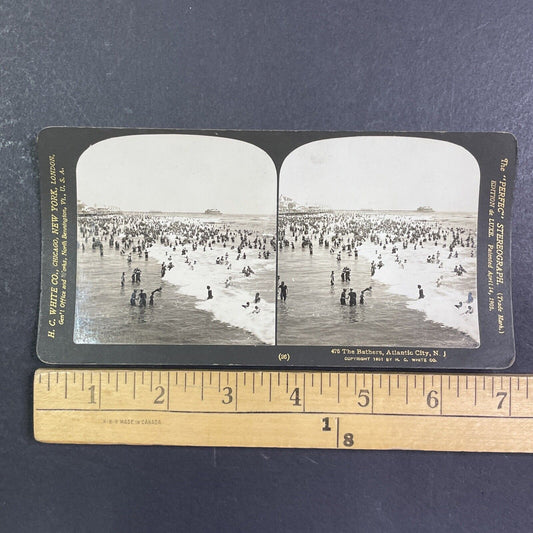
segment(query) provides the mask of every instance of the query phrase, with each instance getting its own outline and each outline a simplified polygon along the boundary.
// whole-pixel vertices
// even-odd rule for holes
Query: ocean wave
[[[178,292],[196,298],[196,307],[211,314],[215,320],[250,332],[261,342],[267,344],[275,344],[275,301],[269,301],[269,295],[261,294],[261,299],[257,306],[259,312],[255,312],[254,300],[258,285],[264,284],[264,278],[272,280],[272,287],[274,287],[275,253],[268,259],[257,259],[257,249],[250,250],[247,259],[235,260],[236,251],[221,247],[204,250],[189,251],[185,257],[178,248],[174,253],[171,247],[156,244],[150,248],[150,256],[161,263],[168,264],[171,258],[173,269],[167,269],[163,279],[177,287]],[[216,259],[227,252],[233,257],[228,260],[232,265],[216,264]],[[247,277],[240,271],[246,266],[251,268],[254,273]],[[214,294],[212,299],[207,300],[207,288],[208,284]],[[242,308],[248,302],[250,307]],[[185,262],[188,255],[189,264]]]
[[[376,270],[373,278],[384,284],[389,292],[408,298],[407,306],[423,313],[428,320],[456,329],[468,335],[479,344],[480,340],[476,291],[477,277],[476,258],[468,257],[466,251],[458,258],[448,258],[448,249],[441,249],[443,267],[439,269],[436,263],[427,263],[426,258],[437,251],[432,247],[411,249],[402,256],[402,250],[398,251],[401,262],[404,258],[408,260],[402,268],[400,263],[395,261],[395,256],[388,250],[382,250],[371,244],[366,243],[359,247],[359,255],[369,261],[379,262],[378,255],[382,255],[384,266]],[[461,276],[455,274],[454,266],[460,263],[467,271]],[[419,298],[417,285],[421,285],[424,292],[424,298]],[[469,292],[474,300],[467,302]],[[472,311],[467,313],[469,305]]]

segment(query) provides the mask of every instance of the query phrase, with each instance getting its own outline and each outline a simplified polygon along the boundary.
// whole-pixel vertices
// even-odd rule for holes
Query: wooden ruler
[[[55,443],[275,447],[306,448],[442,450],[457,451],[533,452],[533,375],[385,373],[221,370],[42,369],[36,371],[34,379],[34,430],[37,441]]]

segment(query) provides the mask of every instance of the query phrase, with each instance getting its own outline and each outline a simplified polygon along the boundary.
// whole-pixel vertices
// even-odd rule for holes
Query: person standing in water
[[[360,296],[360,304],[364,304],[364,293],[367,291],[371,291],[372,288],[370,287],[367,288],[361,291]]]
[[[350,287],[350,292],[348,293],[349,299],[349,305],[352,306],[356,306],[357,304],[357,299],[356,292],[351,288]]]
[[[134,289],[130,297],[130,303],[132,306],[136,306],[137,290],[138,289]]]
[[[125,283],[125,272],[122,272],[121,281],[121,287],[124,287]]]
[[[340,298],[340,304],[342,305],[346,305],[346,289],[345,287],[342,291]]]
[[[425,297],[423,289],[419,283],[418,288],[418,290],[419,294],[418,299],[423,299]]]
[[[146,293],[141,288],[139,295],[139,306],[144,307],[146,307]]]
[[[213,293],[211,288],[209,287],[211,286],[207,286],[207,298],[208,300],[213,299]]]
[[[286,301],[287,297],[288,288],[286,284],[282,281],[279,287],[280,291],[280,297],[282,301]]]
[[[331,286],[334,286],[335,282],[334,276],[334,272],[332,269],[330,277],[330,282]]]

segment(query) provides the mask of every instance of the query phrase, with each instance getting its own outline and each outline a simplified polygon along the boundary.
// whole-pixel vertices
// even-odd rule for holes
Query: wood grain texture
[[[531,375],[479,375],[336,372],[182,370],[101,369],[59,370],[40,369],[34,375],[34,434],[38,441],[51,443],[116,444],[314,448],[518,452],[533,452],[533,383]]]

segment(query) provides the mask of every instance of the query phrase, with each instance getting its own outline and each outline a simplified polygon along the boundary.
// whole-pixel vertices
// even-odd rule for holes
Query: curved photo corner
[[[277,334],[278,344],[298,345],[369,346],[414,347],[403,355],[416,356],[416,347],[477,348],[480,341],[477,293],[477,230],[480,176],[480,167],[475,157],[463,147],[446,141],[407,136],[357,136],[319,140],[301,146],[288,155],[281,168],[279,181],[278,236],[278,297]]]
[[[274,163],[268,154],[253,144],[217,136],[182,134],[143,134],[111,138],[92,145],[79,157],[76,169],[77,197],[77,270],[74,342],[80,344],[268,345],[275,343],[275,305],[277,174]]]

